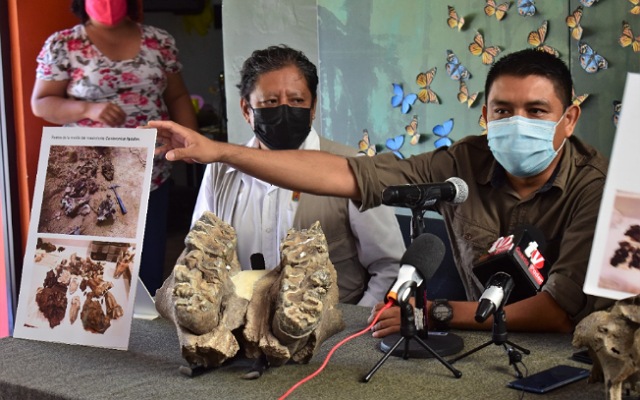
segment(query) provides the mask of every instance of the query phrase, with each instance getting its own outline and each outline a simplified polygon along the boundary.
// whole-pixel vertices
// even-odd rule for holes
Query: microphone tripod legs
[[[405,348],[403,356],[403,359],[408,359],[409,341],[414,338],[422,347],[430,353],[447,368],[451,371],[456,378],[460,378],[462,376],[462,372],[456,369],[448,362],[427,345],[421,338],[417,336],[409,337],[401,336],[396,342],[376,364],[363,379],[363,382],[369,382],[375,373],[392,354],[397,347],[404,342],[405,344]]]

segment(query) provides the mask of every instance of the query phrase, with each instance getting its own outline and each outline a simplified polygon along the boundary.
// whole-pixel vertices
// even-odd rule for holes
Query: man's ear
[[[253,116],[251,105],[244,98],[240,98],[240,105],[242,114],[244,118],[249,125],[253,125],[251,121]]]
[[[579,106],[573,104],[568,107],[565,113],[565,117],[564,117],[566,121],[564,130],[566,139],[572,135],[576,125],[581,113],[581,110]]]

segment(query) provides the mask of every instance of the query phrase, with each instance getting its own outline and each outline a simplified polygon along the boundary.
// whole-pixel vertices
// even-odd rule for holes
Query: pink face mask
[[[85,10],[90,17],[99,23],[110,26],[114,26],[123,20],[127,15],[127,0],[86,0],[85,5]]]

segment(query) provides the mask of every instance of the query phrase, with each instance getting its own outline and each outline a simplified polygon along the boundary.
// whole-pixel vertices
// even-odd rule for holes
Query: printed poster
[[[640,115],[636,111],[640,105],[640,74],[628,73],[616,135],[614,141],[606,182],[584,287],[585,293],[618,300],[640,294],[640,174],[638,174],[638,151],[640,147],[640,137],[637,130],[640,125]]]
[[[77,128],[61,128],[45,127],[43,132],[27,243],[14,332],[14,337],[127,350],[128,345],[140,262],[151,179],[156,129]]]

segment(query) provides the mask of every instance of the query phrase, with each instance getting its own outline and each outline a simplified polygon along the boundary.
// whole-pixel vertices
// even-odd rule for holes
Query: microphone
[[[433,205],[438,201],[444,201],[459,204],[465,201],[468,196],[468,187],[465,181],[456,177],[448,178],[444,183],[412,184],[389,186],[383,190],[382,197],[382,203],[386,205],[412,208],[419,207],[429,207]]]
[[[475,315],[475,320],[480,323],[484,321],[497,310],[504,306],[508,299],[514,287],[514,282],[511,276],[504,272],[497,272],[490,278],[482,295]]]
[[[514,281],[515,286],[510,301],[515,302],[535,295],[540,289],[545,279],[545,259],[542,253],[546,244],[543,234],[539,229],[531,225],[522,225],[516,229],[515,233],[497,239],[473,267],[472,271],[482,284],[486,286],[493,274],[499,271],[509,274]]]
[[[400,264],[401,266],[396,280],[385,296],[385,300],[392,300],[397,303],[403,295],[402,286],[408,282],[415,282],[416,286],[420,286],[425,279],[429,280],[433,275],[443,260],[445,252],[445,248],[444,243],[436,236],[425,232],[412,241],[402,258]]]

